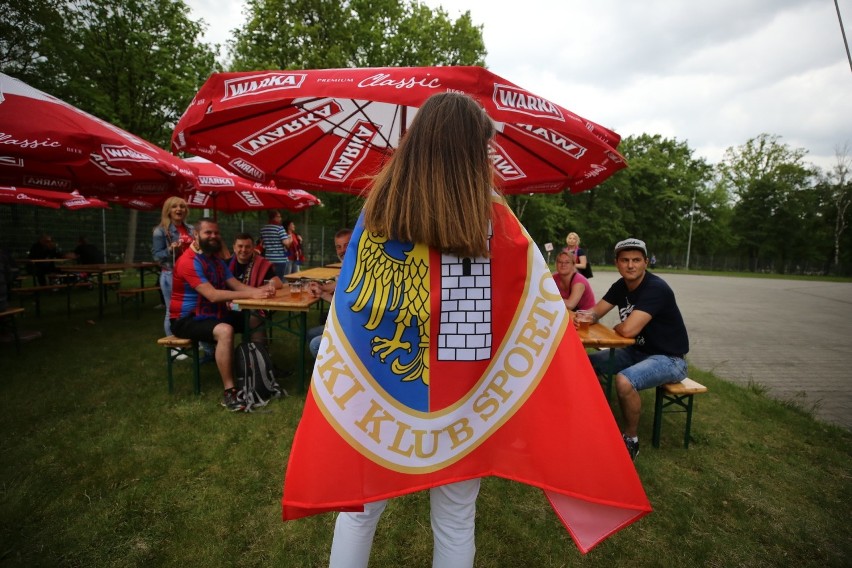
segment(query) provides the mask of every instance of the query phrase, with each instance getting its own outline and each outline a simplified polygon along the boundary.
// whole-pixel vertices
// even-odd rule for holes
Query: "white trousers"
[[[431,525],[434,539],[432,568],[472,568],[475,554],[475,505],[480,486],[480,478],[430,488]],[[330,568],[367,568],[373,539],[379,519],[387,504],[387,499],[365,504],[363,512],[341,513],[337,516],[330,558]]]

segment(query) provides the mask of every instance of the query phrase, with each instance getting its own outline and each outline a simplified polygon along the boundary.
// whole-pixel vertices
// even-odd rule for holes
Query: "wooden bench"
[[[1,312],[0,313],[0,329],[8,327],[14,338],[16,351],[19,355],[21,352],[21,341],[17,326],[16,316],[20,314],[24,313],[25,309],[20,307],[16,308],[9,308]]]
[[[108,292],[113,289],[117,291],[120,289],[123,272],[122,270],[111,270],[103,272],[102,288],[102,292],[104,295],[104,301],[106,302],[108,298]]]
[[[140,313],[140,308],[145,292],[160,291],[160,286],[151,286],[149,287],[117,289],[116,293],[118,302],[120,306],[122,315],[124,314],[124,304],[129,301],[134,301],[135,313],[138,320]]]
[[[655,448],[659,448],[663,413],[670,413],[675,412],[686,413],[686,420],[684,436],[684,449],[689,447],[693,407],[693,399],[695,395],[708,392],[708,388],[689,378],[685,379],[679,383],[664,384],[656,388],[656,393],[652,443]],[[665,410],[671,407],[675,409]]]
[[[36,316],[39,317],[41,313],[40,308],[41,292],[51,292],[64,289],[66,293],[67,314],[70,318],[71,312],[71,290],[76,287],[88,285],[85,283],[64,283],[66,284],[45,285],[25,287],[16,287],[10,289],[11,295],[16,296],[29,295],[33,296],[36,312]]]
[[[173,364],[177,357],[182,354],[191,357],[193,364],[193,371],[194,391],[197,396],[201,393],[200,380],[200,371],[199,348],[198,342],[188,339],[179,338],[172,335],[157,340],[158,345],[166,347],[166,353],[168,380],[168,392],[173,393]]]

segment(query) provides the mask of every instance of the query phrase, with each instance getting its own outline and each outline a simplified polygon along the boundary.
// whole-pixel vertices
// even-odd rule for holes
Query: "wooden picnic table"
[[[610,353],[608,371],[605,377],[605,388],[607,399],[610,399],[614,374],[611,368],[615,353],[615,349],[629,346],[635,344],[635,339],[624,337],[618,334],[612,329],[600,323],[590,324],[588,330],[578,329],[577,332],[584,347],[599,348],[608,348]]]
[[[65,257],[61,257],[57,258],[52,258],[36,259],[22,258],[16,259],[16,263],[23,265],[30,265],[34,267],[50,263],[57,264],[70,262],[72,259]],[[33,269],[32,274],[33,286],[39,286],[38,277],[39,275],[37,270]]]
[[[285,279],[292,281],[304,279],[305,280],[317,280],[322,281],[336,279],[340,273],[340,268],[320,267],[315,267],[298,272],[285,275]]]
[[[250,341],[252,332],[256,330],[251,328],[250,319],[252,310],[264,310],[267,314],[262,325],[267,329],[277,328],[296,336],[299,340],[298,369],[303,387],[306,391],[305,357],[307,324],[307,314],[311,306],[321,301],[319,297],[314,297],[304,290],[297,296],[291,295],[290,291],[286,288],[277,290],[274,298],[260,299],[245,299],[235,300],[231,303],[233,308],[244,312],[244,319],[243,341]],[[287,317],[278,322],[273,321],[275,312],[285,312]],[[291,324],[295,321],[296,325],[295,330]]]
[[[136,262],[134,263],[110,263],[88,264],[70,264],[58,267],[62,272],[75,273],[84,273],[95,274],[98,282],[99,304],[99,317],[103,317],[103,306],[106,292],[104,285],[103,277],[105,273],[113,271],[121,271],[134,268],[139,270],[140,278],[140,288],[144,288],[145,273],[150,270],[154,272],[159,268],[159,264],[154,262]]]

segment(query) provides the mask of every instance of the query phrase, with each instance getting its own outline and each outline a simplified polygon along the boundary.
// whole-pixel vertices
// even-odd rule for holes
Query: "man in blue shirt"
[[[687,364],[684,357],[689,350],[688,334],[672,290],[663,279],[647,271],[648,257],[646,244],[638,239],[630,238],[617,243],[614,250],[617,269],[621,276],[594,307],[595,322],[617,305],[620,321],[613,330],[621,336],[636,339],[635,345],[615,351],[612,370],[615,374],[615,383],[624,422],[623,437],[631,459],[635,459],[639,449],[637,429],[641,410],[640,390],[682,381],[687,376]],[[600,375],[609,369],[609,352],[603,351],[588,356],[595,370]]]

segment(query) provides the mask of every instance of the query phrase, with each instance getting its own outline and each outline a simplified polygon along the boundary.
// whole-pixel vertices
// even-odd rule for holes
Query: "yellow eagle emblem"
[[[428,263],[429,247],[416,243],[411,250],[406,252],[403,260],[392,257],[385,250],[386,236],[365,231],[360,238],[353,277],[345,292],[351,293],[361,286],[360,291],[352,307],[352,311],[359,312],[370,305],[370,315],[365,327],[371,331],[377,330],[386,312],[396,312],[394,336],[390,338],[373,336],[371,354],[378,355],[383,363],[391,356],[391,371],[403,381],[422,380],[425,385],[429,385],[429,343],[430,293]],[[416,326],[419,338],[412,361],[401,363],[402,349],[406,353],[412,353],[411,342],[401,340],[405,330]]]

